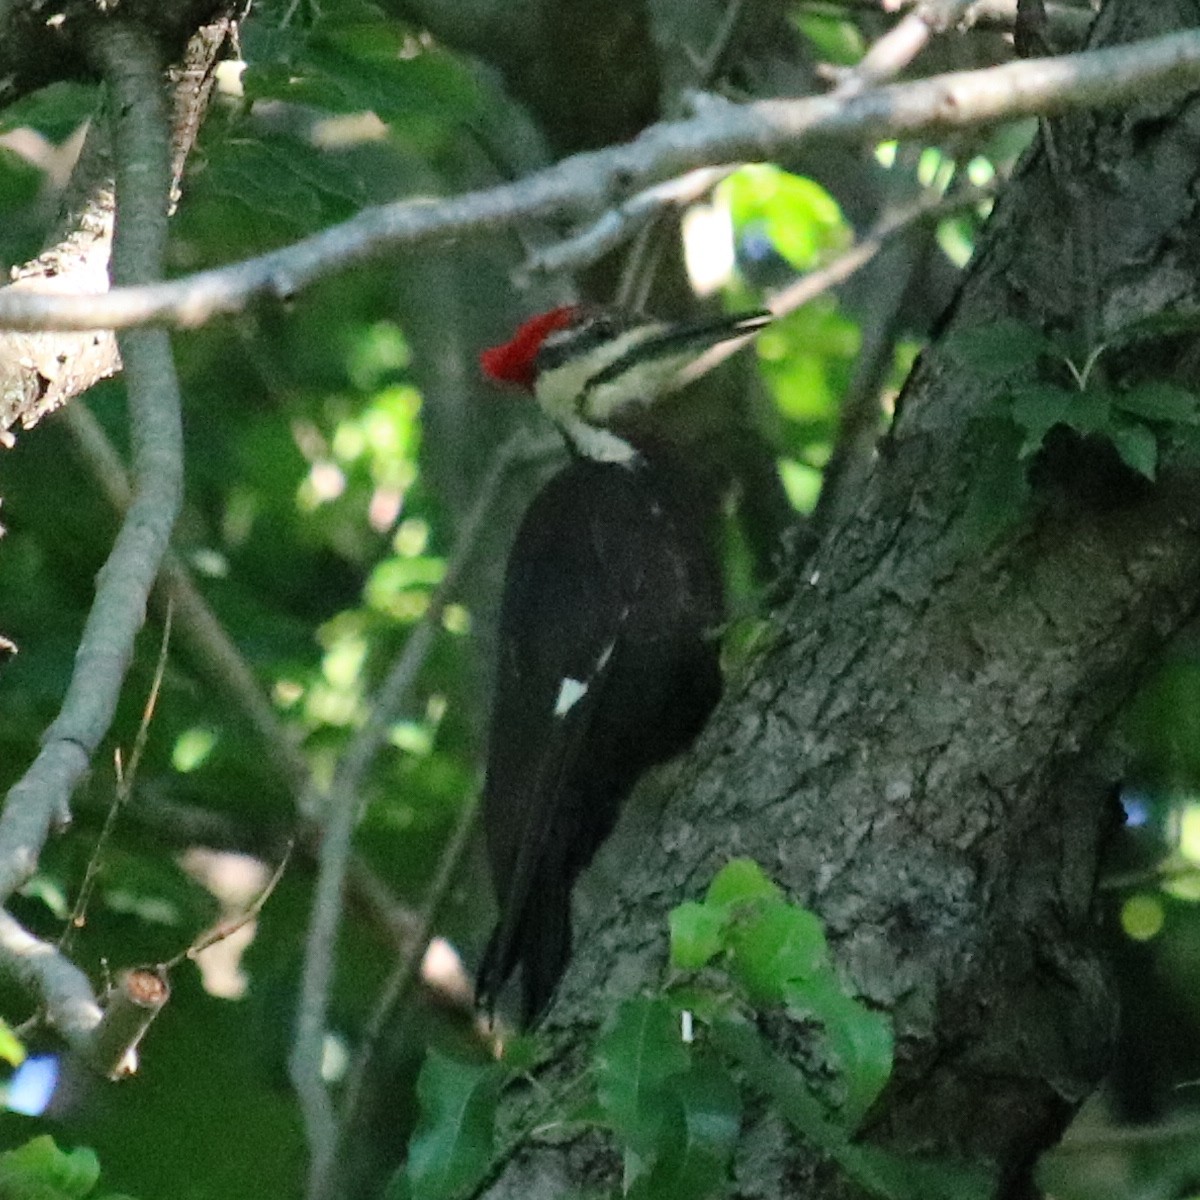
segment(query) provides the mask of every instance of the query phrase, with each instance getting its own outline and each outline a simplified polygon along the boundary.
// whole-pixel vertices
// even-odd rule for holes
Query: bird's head
[[[771,320],[769,313],[752,313],[677,326],[589,306],[563,306],[525,321],[509,341],[484,351],[480,358],[483,373],[490,379],[520,386],[531,392],[576,448],[589,457],[620,460],[632,453],[626,444],[602,434],[634,409],[651,404],[666,391],[684,367],[711,346],[756,332]]]

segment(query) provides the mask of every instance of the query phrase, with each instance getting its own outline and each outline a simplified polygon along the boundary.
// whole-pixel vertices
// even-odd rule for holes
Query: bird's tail
[[[501,992],[518,966],[521,972],[521,1021],[523,1028],[532,1025],[548,1007],[569,960],[571,947],[570,908],[570,886],[561,876],[548,880],[543,872],[538,882],[548,885],[527,897],[519,918],[515,923],[504,921],[498,923],[488,942],[476,977],[476,1001],[481,1010],[492,1016]]]

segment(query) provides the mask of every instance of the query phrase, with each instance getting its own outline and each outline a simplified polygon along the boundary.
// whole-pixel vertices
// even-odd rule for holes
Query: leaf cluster
[[[731,1175],[746,1090],[766,1098],[801,1138],[836,1163],[869,1192],[894,1200],[989,1195],[990,1181],[966,1165],[919,1161],[854,1141],[855,1133],[891,1076],[893,1056],[892,1022],[849,992],[837,975],[820,921],[812,912],[790,902],[754,861],[737,858],[717,873],[702,901],[687,901],[670,914],[670,972],[659,993],[629,998],[618,1005],[595,1040],[587,1067],[562,1097],[587,1083],[590,1097],[581,1105],[558,1098],[538,1114],[537,1128],[590,1126],[610,1135],[623,1156],[622,1194],[640,1200],[703,1200],[732,1193]],[[512,1061],[482,1065],[430,1054],[418,1084],[423,1114],[410,1146],[408,1162],[389,1188],[389,1200],[465,1200],[478,1194],[504,1160],[496,1155],[495,1122],[501,1094],[521,1077]],[[810,1044],[819,1067],[793,1065],[772,1048],[759,1026],[764,1020],[787,1021]]]
[[[100,1168],[94,1152],[86,1148],[63,1151],[48,1134],[31,1139],[19,1148],[0,1153],[0,1195],[7,1200],[84,1200],[85,1196],[97,1200],[126,1200],[116,1194],[107,1193],[102,1196],[94,1193],[100,1178]]]
[[[1172,444],[1200,446],[1200,396],[1176,383],[1139,376],[1128,381],[1113,381],[1104,367],[1114,351],[1163,335],[1163,323],[1143,323],[1118,331],[1077,362],[1071,346],[1020,321],[1007,319],[958,333],[946,343],[949,354],[996,390],[988,412],[981,419],[988,424],[988,454],[975,495],[976,515],[989,532],[1006,526],[1023,511],[1031,495],[1029,468],[1046,449],[1053,434],[1065,430],[1079,439],[1109,446],[1123,466],[1136,477],[1154,482],[1164,450]]]

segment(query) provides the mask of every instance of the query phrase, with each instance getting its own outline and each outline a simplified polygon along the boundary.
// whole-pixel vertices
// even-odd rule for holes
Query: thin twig
[[[167,332],[159,329],[132,330],[119,338],[126,368],[135,486],[133,501],[97,581],[96,596],[77,649],[74,668],[60,712],[44,736],[42,751],[10,792],[0,821],[0,901],[4,901],[34,869],[53,820],[66,818],[71,793],[109,729],[154,581],[178,510],[182,485],[182,448],[179,393]],[[112,97],[118,213],[112,270],[116,283],[132,285],[161,278],[170,191],[170,132],[161,64],[154,41],[138,28],[116,20],[97,24],[90,43]],[[44,1001],[50,1022],[86,1057],[95,1051],[102,1021],[83,974],[52,946],[28,935],[7,913],[0,913],[9,964]]]
[[[279,862],[267,883],[247,908],[235,918],[222,921],[192,942],[186,949],[170,959],[158,964],[158,970],[165,974],[185,959],[193,960],[205,950],[225,940],[256,919],[280,882],[289,862],[295,841],[289,841]]]
[[[770,161],[817,139],[865,142],[938,133],[1032,115],[1137,102],[1152,93],[1161,103],[1200,82],[1200,31],[1188,30],[1142,41],[1048,59],[1031,59],[867,90],[850,97],[821,96],[710,107],[701,117],[653,126],[632,142],[575,156],[517,182],[455,197],[404,201],[363,211],[350,220],[272,253],[156,286],[122,289],[87,297],[0,292],[0,328],[122,328],[151,321],[194,328],[220,313],[240,312],[257,295],[287,300],[315,280],[390,249],[416,247],[473,233],[486,234],[544,216],[594,215],[622,196],[700,167],[740,161]]]
[[[433,644],[443,614],[474,551],[480,533],[511,468],[531,452],[528,438],[518,433],[498,454],[461,529],[454,555],[439,586],[371,704],[369,718],[340,759],[327,797],[312,797],[325,803],[325,826],[318,856],[318,874],[307,936],[294,1043],[289,1060],[289,1072],[302,1112],[310,1154],[309,1196],[323,1196],[334,1165],[337,1142],[337,1129],[333,1106],[320,1069],[333,965],[341,917],[343,887],[354,829],[359,816],[361,787],[367,772],[414,683]]]
[[[186,565],[175,552],[168,550],[155,596],[165,595],[175,615],[179,637],[190,654],[254,730],[266,752],[265,756],[293,797],[297,810],[313,786],[307,758],[278,716],[246,660],[197,587]],[[82,456],[114,510],[123,513],[130,503],[130,489],[122,462],[106,433],[85,404],[70,405],[61,415]],[[368,864],[356,857],[351,865],[349,880],[352,894],[379,927],[385,930],[401,953],[410,945],[418,922],[415,915],[396,902],[389,889]],[[300,833],[305,852],[315,857],[320,833],[310,818],[301,813]]]
[[[695,63],[697,76],[696,86],[703,89],[711,87],[720,74],[723,63],[731,48],[745,8],[745,0],[729,0],[716,34],[704,55]]]
[[[922,0],[895,25],[875,41],[856,65],[846,73],[834,91],[834,95],[848,97],[895,78],[915,59],[935,34],[953,26],[963,19],[976,0]]]
[[[440,858],[438,869],[421,912],[419,931],[410,953],[399,959],[380,991],[375,1006],[362,1031],[359,1048],[347,1079],[339,1126],[339,1142],[344,1147],[359,1119],[365,1079],[381,1033],[397,1012],[405,1007],[414,985],[435,926],[459,872],[474,831],[478,812],[478,794],[464,807],[455,829]],[[336,1195],[336,1178],[331,1177],[326,1195]]]
[[[580,270],[595,262],[652,222],[667,208],[685,206],[705,195],[719,182],[735,170],[736,165],[698,169],[640,192],[625,203],[608,211],[593,224],[577,235],[540,250],[527,261],[518,273],[518,283],[526,283],[529,276]]]
[[[170,639],[171,621],[171,609],[168,603],[155,671],[134,742],[128,767],[124,767],[119,746],[114,753],[117,780],[113,798],[87,864],[75,905],[59,939],[58,950],[67,953],[72,937],[86,923],[86,914],[104,850],[112,834],[118,815],[131,796],[164,676]]]
[[[633,311],[644,311],[661,260],[670,238],[674,240],[675,222],[667,220],[664,205],[651,212],[637,229],[636,238],[623,265],[614,300],[618,308]],[[744,8],[744,0],[729,0],[723,19],[706,53],[695,61],[696,77],[692,91],[693,97],[706,96],[719,74],[722,62],[730,48]],[[663,197],[670,206],[678,208],[699,198],[736,169],[738,165],[727,165],[716,168],[702,168],[675,182],[682,183],[689,179],[707,184],[701,190],[672,195],[669,191]],[[720,173],[708,182],[706,177],[709,170]],[[645,196],[656,191],[652,188],[640,194]],[[594,227],[599,228],[607,214]]]
[[[805,274],[791,284],[768,297],[766,306],[775,316],[782,316],[797,309],[849,278],[874,257],[886,243],[918,222],[939,220],[943,217],[992,199],[995,194],[995,186],[965,188],[952,196],[926,199],[882,219],[861,239],[824,267]],[[677,382],[682,386],[702,376],[742,348],[752,335],[711,348],[681,373]]]

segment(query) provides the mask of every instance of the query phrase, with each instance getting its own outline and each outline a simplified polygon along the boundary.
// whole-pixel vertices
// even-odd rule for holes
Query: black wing
[[[702,724],[720,689],[715,648],[705,635],[719,614],[719,589],[709,550],[696,537],[697,512],[675,513],[647,475],[624,467],[580,461],[554,478],[535,499],[522,524],[510,557],[500,624],[500,651],[484,801],[485,822],[500,919],[479,971],[479,1000],[489,1005],[518,964],[522,966],[525,1018],[533,1017],[548,1001],[570,955],[570,887],[612,826],[621,800],[647,766],[678,751]]]

